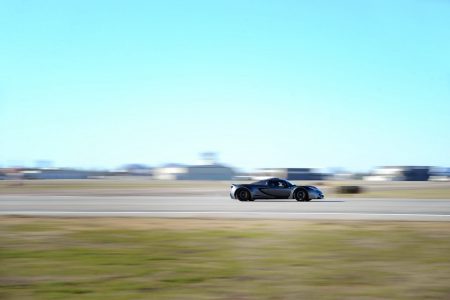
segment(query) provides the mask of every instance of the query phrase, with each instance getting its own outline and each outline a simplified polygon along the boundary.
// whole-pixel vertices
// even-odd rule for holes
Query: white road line
[[[121,215],[125,214],[134,215],[204,215],[210,214],[212,215],[216,214],[227,215],[227,214],[234,215],[278,215],[305,216],[309,215],[350,216],[388,216],[420,217],[446,217],[450,218],[450,214],[431,214],[409,213],[369,213],[323,212],[253,212],[231,211],[1,211],[0,215],[78,215],[82,214],[91,215],[115,215],[113,214]]]

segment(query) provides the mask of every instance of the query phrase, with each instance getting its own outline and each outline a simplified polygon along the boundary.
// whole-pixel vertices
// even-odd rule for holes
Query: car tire
[[[238,189],[235,194],[236,198],[240,201],[254,201],[252,200],[250,192],[246,189]]]
[[[296,189],[294,196],[297,201],[308,201],[311,199],[309,199],[307,191],[303,189],[298,189],[297,191]]]

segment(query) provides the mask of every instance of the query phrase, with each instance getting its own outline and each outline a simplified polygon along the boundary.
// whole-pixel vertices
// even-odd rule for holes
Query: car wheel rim
[[[240,198],[244,200],[247,199],[247,192],[246,191],[242,191],[241,193],[240,191]]]

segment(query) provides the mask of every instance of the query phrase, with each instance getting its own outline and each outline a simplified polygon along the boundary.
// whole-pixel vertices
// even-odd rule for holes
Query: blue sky
[[[450,2],[445,0],[303,1],[232,0],[220,1],[3,1],[0,6],[0,167],[14,164],[31,165],[38,159],[52,160],[57,166],[109,168],[128,163],[143,163],[154,166],[168,162],[195,163],[200,152],[217,151],[222,162],[241,168],[270,167],[343,167],[353,170],[364,170],[379,165],[450,165]]]

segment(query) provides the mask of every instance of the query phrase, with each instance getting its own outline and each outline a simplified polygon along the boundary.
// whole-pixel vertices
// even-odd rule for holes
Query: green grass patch
[[[448,299],[450,292],[450,223],[441,222],[312,222],[290,221],[154,219],[98,218],[63,219],[55,218],[23,218],[5,217],[0,219],[0,298],[5,299],[237,299]]]

